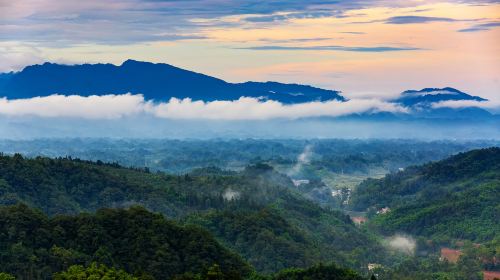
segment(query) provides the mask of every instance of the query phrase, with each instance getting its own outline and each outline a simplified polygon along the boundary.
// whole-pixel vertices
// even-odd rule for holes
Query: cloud
[[[300,38],[280,39],[275,39],[267,38],[259,39],[258,41],[262,42],[273,43],[293,43],[310,42],[314,42],[330,40],[333,38],[327,37],[312,37],[310,38]]]
[[[203,32],[204,28],[215,26],[220,27],[230,24],[241,25],[242,21],[231,23],[220,19],[231,16],[246,16],[243,22],[267,22],[284,19],[320,17],[335,15],[344,9],[344,2],[335,0],[292,1],[272,0],[268,1],[248,0],[225,1],[215,0],[196,0],[184,1],[162,0],[112,0],[108,1],[90,0],[85,1],[71,0],[62,1],[54,0],[25,0],[23,1],[1,1],[0,36],[3,40],[35,42],[41,44],[56,44],[60,46],[64,45],[96,43],[101,44],[128,44],[161,40],[166,41],[184,40],[186,36],[196,39],[204,39]],[[338,9],[333,8],[326,10],[321,8],[328,5],[337,5]],[[154,35],[166,31],[175,35],[159,36]],[[174,36],[179,33],[184,36]],[[348,5],[362,7],[357,5]]]
[[[458,32],[474,32],[491,30],[493,28],[498,27],[500,26],[500,22],[490,22],[488,23],[478,24],[468,28],[458,30]]]
[[[350,31],[346,31],[342,32],[339,32],[345,34],[350,34],[359,35],[366,34],[366,32]]]
[[[245,21],[250,22],[257,23],[261,23],[281,21],[285,21],[293,19],[304,19],[313,18],[334,17],[338,17],[336,18],[345,17],[342,11],[336,10],[338,11],[327,12],[323,11],[309,12],[298,12],[283,14],[256,16],[248,17],[244,18]]]
[[[293,119],[312,117],[320,117],[324,116],[333,117],[337,117],[351,114],[378,111],[405,112],[405,109],[397,105],[374,99],[369,99],[351,100],[344,102],[339,101],[315,102],[286,105],[276,101],[268,100],[264,101],[254,98],[243,97],[234,101],[215,101],[211,102],[193,101],[188,98],[181,100],[173,98],[167,103],[158,104],[152,108],[153,114],[158,117],[177,119],[201,119],[224,120],[262,120],[278,118]]]
[[[457,20],[455,19],[443,17],[438,17],[416,16],[394,16],[396,17],[391,17],[386,20],[385,23],[390,24],[413,24],[420,23],[439,22],[452,22]]]
[[[166,41],[171,41],[190,40],[195,40],[206,39],[210,38],[208,36],[191,34],[183,34],[185,35],[180,34],[160,33],[158,34],[153,34],[152,37],[153,38],[157,40]]]
[[[363,47],[358,47],[336,46],[306,46],[302,47],[298,46],[284,46],[271,45],[267,46],[263,46],[243,47],[237,49],[258,50],[264,51],[269,50],[295,50],[308,51],[312,50],[317,51],[317,50],[330,51],[338,51],[361,52],[380,52],[403,51],[408,51],[421,50],[420,48],[410,47],[395,47],[385,46]]]
[[[6,72],[15,71],[21,69],[27,65],[39,64],[44,62],[41,51],[35,47],[23,45],[16,45],[8,42],[4,43],[0,43],[0,72]]]
[[[339,101],[315,102],[286,105],[276,101],[245,97],[231,101],[217,101],[207,102],[173,98],[169,102],[153,103],[145,100],[142,95],[123,94],[125,95],[114,95],[92,96],[86,97],[75,95],[68,96],[60,95],[22,99],[9,100],[5,98],[0,99],[0,115],[10,116],[67,117],[91,119],[113,119],[142,114],[150,115],[158,118],[195,120],[199,119],[212,120],[257,120],[280,119],[293,119],[324,116],[335,117],[358,113],[386,111],[393,112],[405,112],[406,109],[398,105],[374,99],[355,99],[344,102]]]
[[[2,12],[0,36],[3,40],[35,42],[39,44],[55,44],[59,46],[94,43],[103,44],[130,44],[139,42],[162,41],[173,41],[191,39],[204,39],[204,36],[195,32],[197,24],[189,20],[196,17],[194,7],[184,6],[179,3],[164,1],[119,0],[104,1],[92,0],[84,1],[70,0],[66,1],[44,0],[27,0],[25,1],[11,1],[2,5]],[[168,6],[178,6],[179,9],[166,10]],[[170,33],[159,36],[166,31]]]
[[[293,19],[331,17],[343,17],[351,10],[375,7],[416,7],[422,5],[422,1],[350,0],[300,0],[294,1],[272,0],[267,1],[253,0],[192,0],[186,1],[164,0],[111,0],[107,1],[91,0],[84,1],[72,0],[61,1],[55,0],[25,0],[21,1],[1,1],[0,36],[3,40],[21,41],[42,44],[72,45],[93,43],[100,44],[129,44],[161,40],[170,41],[183,40],[183,37],[169,36],[158,38],[155,34],[167,31],[173,34],[179,34],[203,40],[203,32],[206,27],[221,27],[229,25],[242,25],[250,23],[270,23]],[[412,21],[451,20],[446,18],[414,17],[398,17],[391,19],[396,23]],[[451,2],[464,3],[497,3],[498,1],[477,0],[471,1],[456,0]],[[223,19],[232,16],[241,17],[239,21],[230,22]]]
[[[485,101],[469,100],[447,100],[449,101],[444,101],[433,103],[432,106],[434,108],[453,108],[457,109],[461,108],[474,107],[486,109],[493,111],[500,111],[500,100],[489,100]]]
[[[0,114],[10,116],[27,116],[50,117],[70,117],[92,119],[108,119],[119,118],[144,111],[150,105],[144,101],[143,95],[136,95],[127,94],[123,95],[114,95],[94,96],[84,97],[77,95],[66,96],[62,95],[54,95],[43,97],[36,97],[28,99],[21,99],[9,100],[5,98],[0,99]]]
[[[423,9],[418,9],[411,11],[417,13],[423,12],[430,11],[433,9],[427,8]]]

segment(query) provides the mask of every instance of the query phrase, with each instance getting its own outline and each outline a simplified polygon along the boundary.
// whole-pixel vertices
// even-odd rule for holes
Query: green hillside
[[[235,279],[248,275],[251,271],[251,267],[237,255],[224,248],[207,231],[194,227],[183,227],[174,222],[164,219],[162,215],[151,213],[141,207],[133,207],[127,210],[102,209],[93,214],[80,214],[76,216],[61,216],[49,217],[24,205],[0,207],[0,228],[5,229],[0,232],[0,270],[16,275],[20,279],[46,279],[54,273],[65,269],[74,264],[87,264],[91,262],[97,262],[122,269],[135,275],[148,275],[158,279],[167,279],[187,272],[202,273],[214,264],[218,264],[224,273],[234,275]]]
[[[334,265],[319,265],[304,269],[291,269],[285,270],[273,276],[270,280],[307,280],[311,279],[320,280],[329,280],[333,279],[338,280],[363,280],[364,278],[360,276],[355,272],[351,270],[340,268]]]
[[[373,224],[382,231],[388,233],[400,231],[413,234],[431,237],[437,240],[448,241],[452,239],[465,239],[477,242],[483,242],[491,240],[498,236],[500,229],[500,148],[490,148],[461,153],[444,160],[406,169],[405,171],[391,174],[380,180],[365,180],[353,194],[351,202],[354,209],[359,210],[371,209],[375,210],[384,207],[389,207],[391,211],[385,214],[376,215]]]
[[[5,205],[21,202],[42,210],[49,215],[78,213],[84,211],[92,212],[103,207],[126,207],[138,205],[188,224],[196,224],[205,227],[221,242],[243,256],[260,272],[275,272],[283,268],[311,266],[319,262],[334,262],[358,269],[365,269],[367,263],[379,259],[378,253],[383,250],[373,238],[353,225],[348,216],[340,212],[325,209],[306,199],[293,190],[293,185],[289,178],[274,171],[272,167],[262,164],[250,166],[241,172],[227,172],[216,169],[198,170],[189,175],[176,176],[119,167],[115,164],[95,163],[65,158],[55,159],[44,158],[26,159],[19,155],[11,157],[5,156],[0,157],[0,202]]]

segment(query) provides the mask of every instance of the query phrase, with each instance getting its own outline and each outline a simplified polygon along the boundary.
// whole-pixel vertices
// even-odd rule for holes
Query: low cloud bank
[[[337,117],[357,113],[361,113],[375,111],[404,112],[405,109],[397,105],[374,99],[364,99],[350,100],[346,102],[337,101],[317,102],[313,102],[288,105],[283,104],[277,101],[269,100],[264,101],[256,98],[242,97],[240,99],[232,101],[214,101],[210,102],[194,101],[188,98],[180,100],[173,97],[169,102],[156,105],[151,108],[154,116],[173,119],[202,119],[225,120],[263,120],[277,118],[294,119],[308,117],[317,117],[324,116]]]
[[[373,98],[362,98],[352,99],[344,102],[335,100],[323,102],[313,102],[294,104],[284,104],[277,101],[246,97],[231,101],[195,101],[189,98],[182,99],[172,98],[167,102],[160,102],[146,101],[141,94],[133,94],[90,96],[69,95],[69,96],[55,94],[49,96],[10,100],[6,98],[0,98],[0,115],[15,117],[25,116],[44,117],[63,117],[89,119],[115,119],[142,114],[162,119],[183,120],[218,120],[233,121],[256,120],[285,119],[295,119],[313,117],[339,117],[348,115],[375,112],[388,112],[401,113],[408,112],[408,109],[397,104]],[[434,103],[432,108],[454,108],[477,107],[493,111],[500,111],[500,101],[484,101],[463,100],[459,101],[446,101]]]
[[[457,109],[459,108],[474,107],[481,108],[493,111],[500,111],[500,100],[477,101],[475,100],[448,100],[450,101],[445,101],[437,102],[433,104],[433,108],[453,108]]]
[[[90,119],[114,119],[143,112],[150,104],[144,101],[143,95],[137,95],[126,94],[122,95],[89,96],[87,97],[76,95],[65,96],[63,95],[54,95],[43,97],[37,97],[26,99],[19,99],[9,100],[5,98],[0,99],[0,114],[10,116],[26,116],[49,117],[70,117]]]
[[[375,99],[353,99],[346,102],[335,101],[315,102],[287,105],[276,101],[245,97],[232,101],[217,101],[207,102],[173,98],[166,102],[156,103],[144,100],[144,96],[131,94],[115,95],[91,96],[87,97],[76,95],[66,96],[57,94],[51,96],[9,100],[5,98],[0,99],[0,115],[14,116],[61,117],[67,117],[91,119],[115,119],[138,114],[145,114],[168,119],[185,119],[232,120],[263,120],[280,118],[287,119],[328,116],[335,117],[358,113],[373,112],[405,112],[406,109],[398,105]]]

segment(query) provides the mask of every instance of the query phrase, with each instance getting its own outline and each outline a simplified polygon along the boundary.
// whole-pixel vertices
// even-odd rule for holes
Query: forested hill
[[[443,240],[456,239],[466,239],[478,242],[487,241],[499,236],[500,228],[500,148],[481,149],[459,154],[444,160],[416,167],[411,167],[402,172],[389,174],[385,178],[377,180],[371,179],[362,183],[353,195],[351,203],[356,210],[388,208],[391,210],[385,214],[377,215],[374,221],[382,230],[387,232],[402,231],[414,234],[428,236]]]
[[[304,198],[293,190],[293,184],[289,178],[274,171],[272,167],[262,164],[250,166],[241,172],[226,172],[216,169],[200,170],[192,174],[176,176],[126,168],[113,164],[95,163],[65,158],[54,159],[42,158],[27,159],[20,155],[0,157],[0,204],[9,205],[20,202],[42,210],[49,215],[62,214],[74,214],[84,211],[94,211],[103,207],[127,207],[138,204],[184,223],[204,226],[221,242],[239,253],[260,272],[274,272],[291,267],[306,267],[321,262],[334,262],[359,269],[366,268],[366,264],[378,259],[383,249],[370,237],[351,222],[349,217],[339,212],[325,209]]]
[[[251,267],[237,255],[232,253],[222,246],[206,231],[193,227],[182,227],[158,214],[153,214],[140,207],[133,207],[128,210],[103,209],[94,214],[82,214],[75,216],[59,216],[50,218],[23,205],[0,207],[0,228],[5,229],[0,232],[0,271],[8,272],[22,279],[46,279],[51,277],[53,273],[66,269],[71,265],[95,262],[122,269],[135,275],[157,279],[170,279],[174,276],[189,273],[204,273],[214,264],[218,265],[223,273],[235,279],[241,279],[251,273]]]

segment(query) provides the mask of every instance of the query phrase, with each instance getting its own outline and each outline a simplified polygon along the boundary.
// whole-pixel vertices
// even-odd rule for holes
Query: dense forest
[[[48,279],[52,277],[57,280],[88,279],[119,279],[123,280],[144,279],[175,279],[179,280],[198,279],[236,280],[246,278],[267,280],[290,279],[326,279],[353,280],[364,279],[354,271],[337,267],[333,265],[323,265],[302,269],[287,269],[270,276],[260,276],[239,256],[224,248],[204,230],[194,226],[180,226],[176,222],[167,220],[161,214],[154,214],[141,207],[133,207],[127,210],[102,209],[93,214],[81,214],[74,216],[61,215],[49,217],[22,204],[0,207],[0,227],[7,230],[1,233],[0,254],[0,279]]]
[[[95,163],[66,158],[53,159],[43,158],[26,159],[18,155],[0,157],[0,202],[7,205],[21,202],[37,208],[50,215],[65,214],[74,214],[84,211],[92,212],[104,207],[128,207],[132,205],[140,205],[186,224],[201,225],[211,232],[221,242],[246,258],[258,271],[270,273],[289,267],[305,267],[321,262],[334,262],[358,269],[365,269],[368,262],[379,259],[378,253],[384,250],[373,237],[355,226],[348,216],[338,211],[324,208],[301,196],[287,176],[277,173],[271,166],[264,164],[253,165],[240,172],[227,172],[214,169],[197,170],[191,174],[177,176],[119,167],[115,164]]]
[[[240,171],[253,164],[264,163],[274,167],[277,171],[301,182],[309,181],[311,184],[301,184],[299,190],[305,197],[327,207],[336,208],[344,208],[348,201],[348,193],[357,187],[359,183],[368,178],[381,178],[386,174],[409,166],[442,159],[457,153],[473,149],[500,145],[499,141],[437,141],[352,139],[348,140],[338,139],[223,139],[201,140],[138,139],[110,139],[77,138],[71,139],[0,140],[0,151],[12,155],[20,153],[29,158],[44,156],[53,158],[62,157],[70,157],[107,163],[117,163],[124,167],[145,168],[154,172],[160,171],[178,175],[194,172],[199,169],[216,168],[228,171]],[[332,197],[332,191],[340,191],[346,195]]]
[[[390,211],[382,215],[376,215],[372,224],[385,233],[402,232],[430,237],[441,242],[449,242],[456,239],[460,240],[464,239],[476,242],[485,242],[497,238],[500,228],[500,148],[491,148],[476,150],[459,154],[444,160],[406,169],[405,171],[389,174],[385,178],[377,180],[370,179],[362,183],[352,197],[352,206],[358,210],[370,208],[374,210],[389,206]]]
[[[251,272],[250,266],[238,256],[221,246],[208,232],[197,227],[185,227],[164,219],[161,215],[151,213],[141,207],[133,207],[127,210],[102,209],[93,214],[80,214],[76,216],[56,216],[50,218],[24,205],[0,207],[0,227],[7,230],[1,232],[0,245],[0,271],[5,271],[24,279],[46,279],[54,273],[65,269],[74,264],[87,264],[91,262],[97,262],[125,270],[135,275],[152,276],[157,279],[166,279],[189,272],[200,273],[208,270],[211,265],[217,264],[224,273],[233,275],[234,279],[241,278]]]
[[[500,271],[499,200],[500,176],[500,148],[489,148],[460,153],[446,159],[391,172],[382,179],[367,179],[352,191],[346,191],[338,202],[321,179],[309,177],[309,182],[297,185],[290,174],[281,173],[283,164],[297,165],[297,160],[285,161],[256,160],[241,168],[224,170],[217,167],[194,168],[180,176],[142,167],[123,167],[117,163],[70,158],[25,157],[19,154],[0,156],[0,206],[0,263],[0,280],[23,279],[173,279],[177,280],[234,279],[268,280],[301,279],[439,279],[460,280],[481,279],[484,270]],[[389,239],[402,233],[413,235],[415,248],[407,252],[392,248]],[[445,246],[460,251],[455,261],[443,260],[439,250]],[[315,170],[314,164],[323,161],[315,152],[301,170]],[[347,214],[367,216],[366,224],[355,225]],[[343,207],[357,212],[343,212],[333,207]]]
[[[316,169],[337,173],[365,173],[373,169],[396,170],[400,167],[425,163],[429,161],[442,159],[452,154],[472,149],[498,145],[499,141],[473,141],[467,142],[400,140],[313,139],[309,140],[278,139],[274,140],[258,139],[171,140],[111,139],[92,139],[78,138],[70,139],[4,140],[0,140],[0,151],[11,154],[20,153],[28,157],[44,156],[51,157],[69,156],[92,161],[116,162],[123,166],[134,167],[141,167],[173,173],[185,173],[197,168],[218,167],[222,169],[239,170],[250,164],[264,161],[271,165],[289,167],[297,163],[298,158],[307,148],[311,154],[310,163],[313,167],[306,175],[317,174]]]

